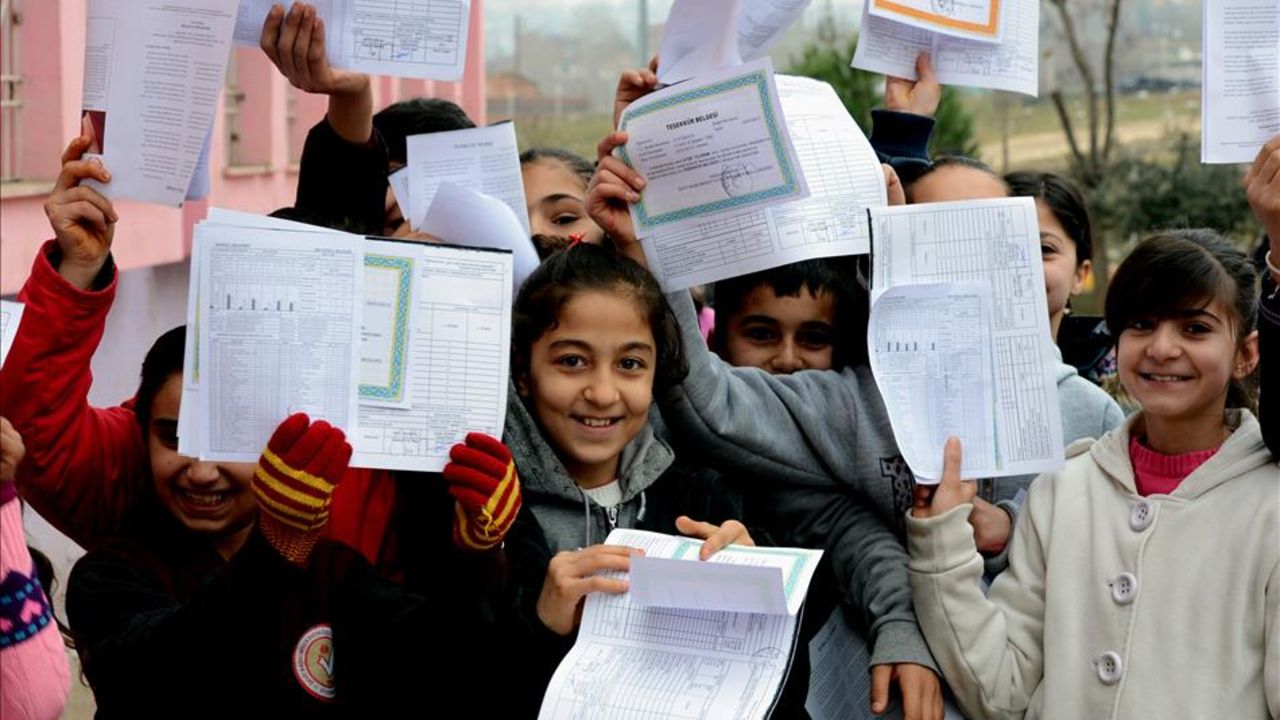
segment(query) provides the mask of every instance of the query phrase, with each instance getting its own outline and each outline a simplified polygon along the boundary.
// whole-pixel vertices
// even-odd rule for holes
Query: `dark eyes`
[[[552,218],[551,221],[554,225],[561,226],[566,226],[575,224],[580,220],[580,216],[569,213],[563,213]]]

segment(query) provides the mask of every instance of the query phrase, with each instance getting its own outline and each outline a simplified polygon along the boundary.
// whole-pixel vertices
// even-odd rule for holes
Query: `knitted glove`
[[[334,489],[347,469],[352,450],[342,431],[321,420],[312,424],[306,414],[299,413],[291,416],[279,425],[260,458],[253,482],[253,488],[259,503],[259,524],[264,537],[287,561],[304,566],[327,521]]]
[[[454,444],[450,453],[451,462],[444,468],[443,474],[450,493],[455,497],[455,513],[453,525],[453,542],[459,549],[474,551],[488,550],[501,542],[510,528],[522,504],[519,481],[510,451],[499,440],[481,433],[468,433],[465,443]]]

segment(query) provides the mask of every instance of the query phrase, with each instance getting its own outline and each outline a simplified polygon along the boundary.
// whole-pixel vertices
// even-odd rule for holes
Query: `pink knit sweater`
[[[1130,438],[1129,452],[1135,476],[1136,488],[1141,496],[1172,493],[1184,479],[1215,454],[1218,448],[1168,456],[1143,446],[1136,435]]]

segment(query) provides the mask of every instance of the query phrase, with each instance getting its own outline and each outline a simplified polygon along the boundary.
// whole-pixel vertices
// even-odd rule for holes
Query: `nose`
[[[793,339],[785,338],[782,343],[777,353],[770,361],[770,370],[775,373],[788,373],[803,369],[804,362]]]
[[[583,390],[584,399],[593,404],[600,406],[609,406],[617,402],[620,398],[620,394],[609,367],[598,367]]]
[[[1152,360],[1163,361],[1178,358],[1182,353],[1177,322],[1165,320],[1157,324],[1150,342],[1147,347],[1146,353]]]
[[[210,485],[216,482],[221,474],[216,463],[196,461],[189,466],[187,471],[189,480],[195,485]]]

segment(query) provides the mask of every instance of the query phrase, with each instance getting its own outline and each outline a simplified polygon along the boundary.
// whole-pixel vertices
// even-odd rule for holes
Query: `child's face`
[[[1117,361],[1120,379],[1126,390],[1139,402],[1145,414],[1167,421],[1177,421],[1209,416],[1221,417],[1230,381],[1245,377],[1252,372],[1257,360],[1256,336],[1238,344],[1232,314],[1220,299],[1216,299],[1202,310],[1164,319],[1136,319],[1122,331],[1118,344]]]
[[[833,365],[833,345],[835,318],[835,301],[830,293],[822,292],[817,295],[802,287],[795,297],[779,297],[771,286],[759,285],[746,296],[739,312],[723,321],[723,329],[718,325],[715,332],[724,332],[723,343],[726,361],[735,366],[759,367],[773,374],[784,374],[805,369],[830,369]]]
[[[582,179],[561,162],[554,160],[540,160],[522,165],[522,176],[532,234],[562,237],[581,235],[584,242],[599,244],[603,239],[604,232],[587,214],[585,202],[586,192]]]
[[[248,463],[220,463],[200,462],[177,452],[177,421],[182,393],[182,376],[174,373],[162,386],[153,401],[148,440],[154,489],[161,504],[189,530],[214,537],[222,537],[246,528],[252,522],[257,506],[251,487],[251,480],[255,465]]]
[[[618,460],[623,448],[644,428],[651,403],[657,356],[655,340],[648,322],[630,297],[603,290],[576,294],[562,307],[557,325],[547,330],[531,347],[529,375],[520,382],[520,393],[530,399],[534,413],[569,472],[581,484],[592,486],[616,479]]]
[[[1070,237],[1047,204],[1040,200],[1036,200],[1048,307],[1052,327],[1055,333],[1071,297],[1080,293],[1091,270],[1091,263],[1087,260],[1079,264],[1075,242]]]

